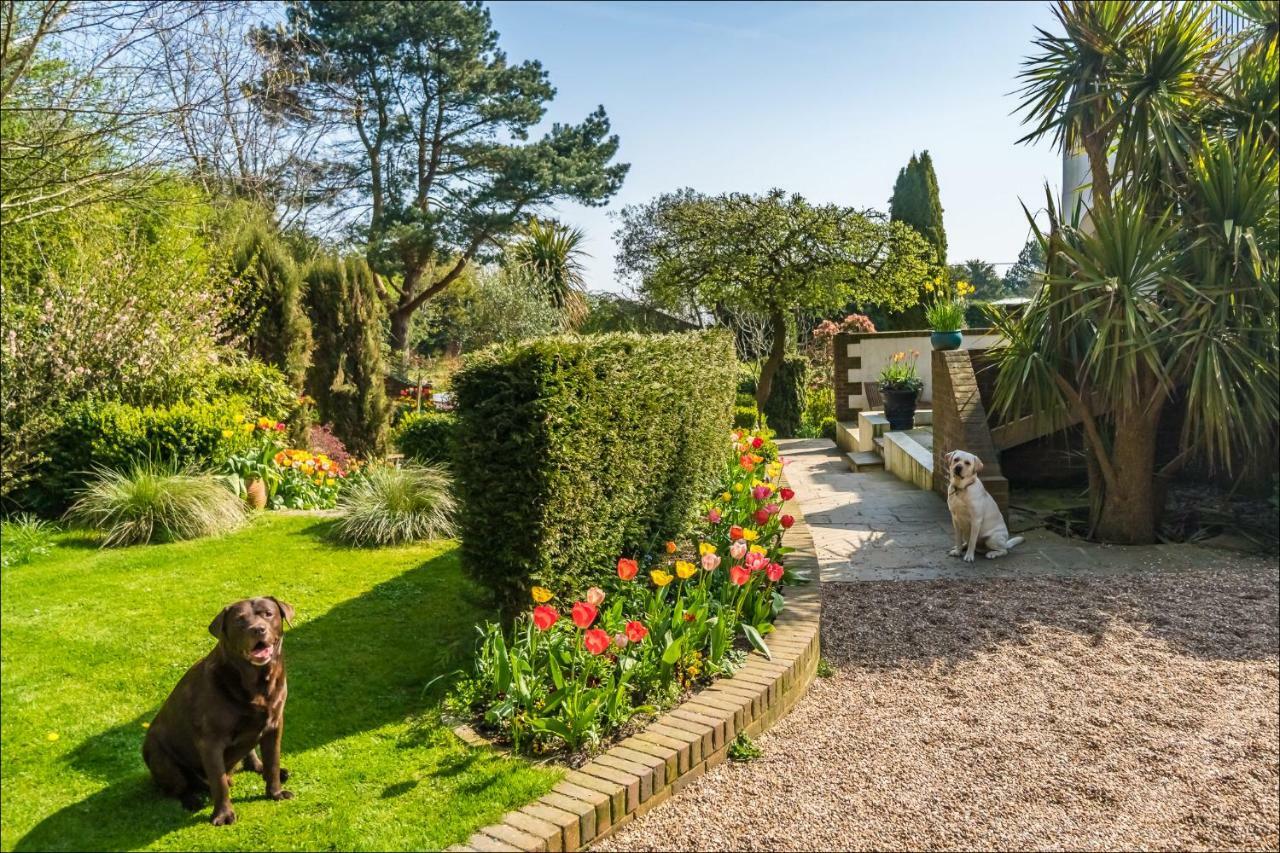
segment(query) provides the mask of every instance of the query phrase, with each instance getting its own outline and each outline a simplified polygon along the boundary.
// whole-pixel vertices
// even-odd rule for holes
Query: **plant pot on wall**
[[[252,478],[245,481],[245,497],[247,502],[253,509],[261,510],[266,507],[268,494],[265,482],[259,478]]]
[[[891,431],[908,430],[914,428],[914,417],[920,393],[919,389],[902,390],[881,388],[881,394],[884,402],[883,409]]]
[[[961,330],[955,330],[953,331],[934,331],[930,334],[932,349],[937,351],[955,350],[961,348],[963,337]]]

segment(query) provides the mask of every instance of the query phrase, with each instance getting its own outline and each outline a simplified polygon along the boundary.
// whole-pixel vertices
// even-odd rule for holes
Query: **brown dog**
[[[279,765],[287,688],[282,649],[284,623],[293,617],[293,607],[273,597],[246,599],[225,607],[208,627],[218,642],[215,648],[187,671],[165,702],[146,733],[142,757],[163,793],[180,799],[184,807],[192,811],[201,807],[206,791],[213,795],[213,825],[227,825],[236,821],[229,797],[230,775],[242,761],[244,769],[263,775],[267,795],[275,800],[290,799],[293,793],[281,788],[289,773]],[[261,759],[254,751],[261,745]]]

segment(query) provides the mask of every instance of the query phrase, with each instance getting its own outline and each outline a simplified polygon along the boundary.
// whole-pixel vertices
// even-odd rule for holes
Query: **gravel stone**
[[[598,850],[1131,849],[1280,849],[1280,638],[1275,562],[1205,553],[1216,569],[1097,577],[824,584],[823,651],[837,675],[816,681],[791,714],[757,740],[764,757],[747,765],[728,761],[594,848]]]

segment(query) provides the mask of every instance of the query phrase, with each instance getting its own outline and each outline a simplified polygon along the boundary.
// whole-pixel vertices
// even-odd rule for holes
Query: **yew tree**
[[[538,61],[511,63],[501,50],[487,9],[475,2],[328,2],[296,0],[288,5],[285,26],[256,33],[260,43],[278,62],[274,78],[294,81],[272,93],[275,112],[299,123],[326,119],[337,126],[321,166],[346,175],[341,209],[354,218],[389,313],[390,343],[397,353],[406,350],[413,313],[457,279],[469,263],[491,251],[535,213],[556,201],[570,200],[589,205],[603,205],[620,187],[628,165],[613,162],[619,143],[602,106],[577,124],[555,124],[536,140],[529,137],[556,92]]]
[[[658,304],[682,314],[709,312],[712,307],[758,313],[769,319],[770,346],[757,384],[756,405],[763,407],[788,346],[788,320],[799,311],[822,313],[840,309],[851,300],[900,310],[917,302],[916,283],[923,278],[934,255],[930,246],[916,231],[877,212],[833,205],[813,205],[798,195],[775,189],[763,195],[734,193],[709,197],[687,189],[660,196],[647,204],[624,208],[617,234],[619,271],[637,281],[641,292]]]

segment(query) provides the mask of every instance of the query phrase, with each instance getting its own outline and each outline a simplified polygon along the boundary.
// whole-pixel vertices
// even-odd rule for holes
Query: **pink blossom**
[[[777,514],[780,510],[780,506],[775,503],[770,503],[764,508],[767,513],[771,515]]]
[[[763,500],[769,496],[771,492],[768,486],[764,485],[760,485],[753,488],[752,493],[753,497],[757,500]]]
[[[721,520],[721,515],[717,509],[713,508],[707,513],[706,519],[712,524],[718,524]]]
[[[757,552],[747,553],[744,562],[747,568],[752,572],[764,570],[770,562],[768,556]]]
[[[743,539],[739,539],[732,544],[730,548],[730,553],[734,560],[741,560],[747,552],[749,547],[747,542]]]
[[[701,565],[704,570],[709,572],[713,571],[719,566],[721,559],[716,553],[708,553],[701,556]]]

